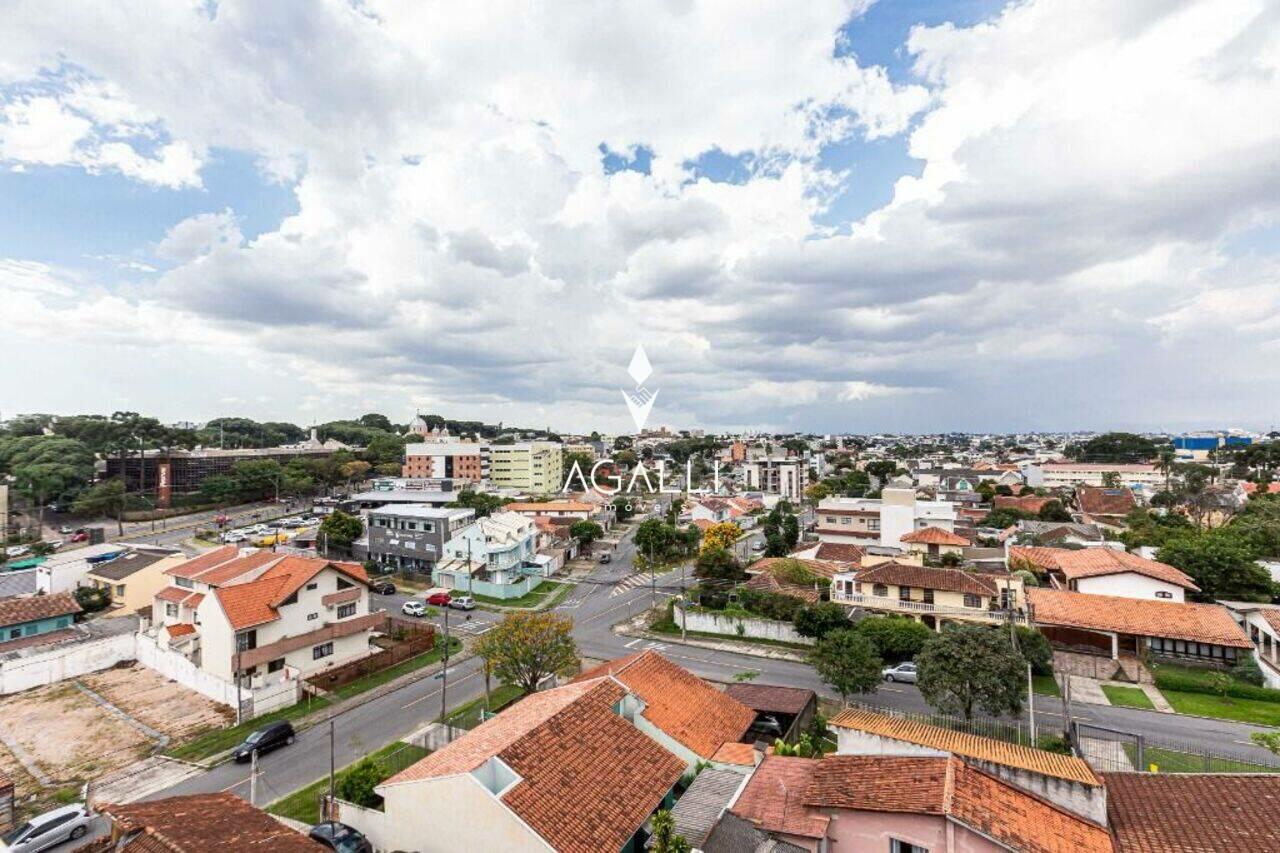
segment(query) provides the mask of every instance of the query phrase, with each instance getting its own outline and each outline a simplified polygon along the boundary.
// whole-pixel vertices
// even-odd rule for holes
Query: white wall
[[[144,634],[137,634],[136,638],[137,658],[138,662],[183,685],[219,703],[234,707],[236,699],[235,685],[229,680],[224,680],[196,666],[179,653],[164,647],[162,643]]]
[[[36,687],[50,684],[109,668],[123,661],[136,658],[134,634],[126,633],[80,643],[66,643],[54,646],[45,651],[37,651],[0,662],[0,694],[9,694]]]
[[[1182,587],[1140,574],[1129,572],[1119,574],[1099,576],[1078,579],[1076,586],[1077,591],[1090,594],[1119,596],[1140,599],[1170,601],[1181,603],[1185,601],[1184,589]],[[1172,598],[1156,598],[1159,591],[1172,593]]]
[[[719,634],[732,638],[746,637],[801,644],[812,644],[815,640],[798,635],[791,623],[759,618],[729,616],[717,613],[689,610],[686,615],[685,630]],[[678,625],[682,616],[678,609],[674,614]],[[739,635],[738,626],[744,630]]]

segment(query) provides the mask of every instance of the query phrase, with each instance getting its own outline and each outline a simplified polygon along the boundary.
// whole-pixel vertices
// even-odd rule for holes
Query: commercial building
[[[562,445],[556,442],[536,441],[503,445],[489,445],[489,479],[494,487],[508,489],[514,489],[534,494],[548,494],[560,491],[564,484]]]
[[[369,511],[366,537],[354,545],[357,558],[366,559],[403,571],[430,573],[445,554],[445,546],[461,529],[474,522],[475,514],[473,509],[435,507],[419,504],[395,504]]]
[[[430,438],[420,443],[410,443],[405,446],[402,475],[407,478],[449,478],[468,483],[481,483],[489,478],[489,458],[488,447],[477,442],[453,440],[445,432],[443,437]]]
[[[1103,487],[1110,475],[1116,475],[1121,486],[1136,487],[1163,488],[1166,477],[1157,465],[1136,463],[1046,463],[1040,466],[1029,466],[1024,472],[1027,484],[1033,487],[1058,488],[1073,488],[1078,485]]]

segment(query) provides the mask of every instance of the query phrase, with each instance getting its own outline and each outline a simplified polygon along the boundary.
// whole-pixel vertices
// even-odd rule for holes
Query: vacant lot
[[[114,714],[70,682],[64,682],[0,699],[0,734],[6,745],[0,755],[0,769],[7,770],[19,764],[15,752],[21,752],[49,781],[58,784],[96,778],[148,756],[156,742],[143,731]],[[101,672],[81,679],[82,683],[143,724],[177,741],[193,736],[196,732],[223,725],[227,715],[215,703],[141,666]],[[25,772],[14,772],[15,783],[28,777]]]

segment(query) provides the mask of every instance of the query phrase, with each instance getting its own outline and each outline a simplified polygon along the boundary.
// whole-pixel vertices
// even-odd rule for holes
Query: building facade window
[[[240,651],[255,649],[257,646],[256,628],[237,635],[237,646]]]
[[[888,593],[888,587],[884,584],[873,584],[873,595],[880,597],[887,597]]]
[[[1155,597],[1163,599],[1171,599],[1173,596],[1171,592],[1163,590],[1155,592]]]
[[[922,601],[925,603],[930,604],[934,603],[934,590],[925,588],[922,592]]]
[[[911,601],[911,587],[907,586],[900,586],[898,590],[898,598],[902,601]]]
[[[981,597],[972,593],[965,593],[963,599],[964,606],[971,608],[981,608]]]
[[[268,667],[267,670],[269,674],[283,670],[285,663],[285,658],[281,657],[273,660],[268,663]]]
[[[333,642],[328,642],[323,644],[313,647],[313,660],[318,660],[333,654]]]
[[[337,610],[337,617],[340,619],[349,617],[355,615],[356,609],[356,603],[350,603],[348,604],[340,605]]]
[[[174,603],[165,603],[165,613],[166,617],[178,617],[178,606]]]
[[[182,577],[177,577],[174,582],[179,587],[186,589],[194,589],[194,582],[190,579]]]

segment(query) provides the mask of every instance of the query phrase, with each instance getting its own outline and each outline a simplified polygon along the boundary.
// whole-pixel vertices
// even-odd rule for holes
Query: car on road
[[[448,593],[442,592],[438,592],[430,594],[426,599],[426,603],[431,605],[444,607],[449,605],[452,599]]]
[[[296,736],[294,729],[289,721],[278,721],[256,731],[250,734],[241,745],[236,748],[233,754],[233,759],[238,763],[249,762],[255,752],[260,756],[266,753],[295,742]]]
[[[70,525],[62,524],[58,529],[59,533],[64,535],[73,533],[73,529]]]
[[[65,841],[79,839],[85,836],[95,816],[83,803],[76,803],[41,814],[27,821],[0,837],[0,851],[7,853],[33,853],[53,847]]]
[[[240,543],[248,540],[249,536],[243,533],[233,531],[223,535],[223,543]]]
[[[610,552],[602,552],[598,558],[598,562],[602,564],[610,563],[612,558]]]
[[[917,683],[917,670],[915,662],[904,662],[891,667],[887,667],[882,670],[882,676],[886,682]]]
[[[89,537],[87,531],[79,531],[72,535],[70,539],[71,542],[80,542],[87,541]]]
[[[447,603],[450,608],[468,611],[475,609],[476,604],[472,596],[467,595],[453,598]]]
[[[18,546],[12,546],[5,549],[5,555],[10,558],[25,556],[31,549],[27,546],[22,545]]]
[[[317,824],[309,831],[309,838],[324,846],[339,853],[372,853],[373,847],[366,837],[357,830],[345,824],[334,821]]]
[[[395,594],[397,590],[395,585],[389,581],[383,580],[374,580],[370,582],[370,590],[377,594],[389,596]]]
[[[417,617],[421,617],[426,615],[426,605],[421,601],[414,598],[403,603],[401,610],[405,615]]]
[[[764,541],[760,540],[755,540],[750,547],[753,552],[761,552],[766,549],[766,545]]]

